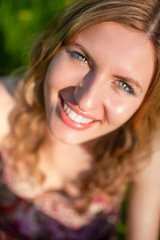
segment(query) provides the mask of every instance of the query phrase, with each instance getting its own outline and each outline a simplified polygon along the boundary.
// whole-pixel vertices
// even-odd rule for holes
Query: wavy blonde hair
[[[44,106],[43,84],[45,76],[49,63],[61,46],[69,44],[79,33],[88,27],[102,22],[113,21],[127,26],[142,32],[150,39],[154,46],[156,59],[155,73],[152,82],[141,106],[131,119],[118,129],[112,133],[87,143],[87,148],[93,155],[95,160],[91,170],[79,185],[83,196],[89,200],[95,191],[104,192],[111,195],[116,196],[124,191],[124,187],[127,181],[131,179],[141,164],[146,161],[144,155],[138,153],[143,149],[148,153],[148,144],[153,133],[157,125],[159,108],[160,108],[160,45],[160,2],[157,0],[108,0],[76,0],[69,6],[56,16],[49,26],[47,30],[35,46],[32,52],[29,70],[24,80],[20,82],[19,89],[17,92],[17,99],[15,108],[11,116],[11,121],[12,129],[9,138],[11,140],[10,151],[17,174],[18,174],[28,182],[29,180],[28,176],[32,176],[38,184],[43,184],[43,176],[38,169],[39,159],[37,153],[45,138],[46,126],[46,116]],[[22,172],[22,166],[27,170]]]

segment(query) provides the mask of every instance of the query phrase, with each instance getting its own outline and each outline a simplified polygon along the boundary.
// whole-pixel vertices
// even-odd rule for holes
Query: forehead
[[[88,41],[93,44],[97,42],[101,43],[103,48],[107,43],[113,43],[115,47],[119,47],[120,44],[123,50],[140,48],[144,49],[149,50],[153,51],[154,49],[152,42],[149,40],[146,34],[135,29],[127,26],[126,25],[114,22],[104,22],[89,27],[84,30],[78,34],[75,40],[83,41],[84,43]]]

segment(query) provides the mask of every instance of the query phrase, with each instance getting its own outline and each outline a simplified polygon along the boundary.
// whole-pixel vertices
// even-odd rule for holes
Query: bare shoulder
[[[149,187],[149,186],[160,187],[160,129],[159,129],[154,137],[154,139],[152,139],[152,149],[151,156],[148,156],[149,159],[145,159],[149,162],[145,168],[141,171],[140,172],[136,177],[135,182],[140,183],[144,185],[144,184]]]
[[[0,127],[1,125],[0,132],[0,144],[2,140],[9,131],[10,127],[9,126],[9,115],[12,110],[14,106],[15,101],[14,99],[14,95],[18,82],[18,78],[0,78]]]
[[[149,162],[147,166],[140,172],[138,173],[131,186],[130,190],[130,194],[128,206],[127,229],[127,233],[126,240],[139,240],[143,239],[148,240],[152,239],[153,240],[157,240],[159,233],[159,215],[160,183],[160,135],[158,128],[157,132],[152,141],[152,153],[148,160]]]

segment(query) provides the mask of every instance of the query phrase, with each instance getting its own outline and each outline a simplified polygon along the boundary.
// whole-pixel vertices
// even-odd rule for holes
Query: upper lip
[[[90,119],[94,121],[99,121],[97,119],[92,116],[88,115],[87,113],[80,110],[77,105],[75,105],[66,100],[61,96],[60,95],[61,100],[65,102],[73,111],[79,115],[81,115],[83,117]]]

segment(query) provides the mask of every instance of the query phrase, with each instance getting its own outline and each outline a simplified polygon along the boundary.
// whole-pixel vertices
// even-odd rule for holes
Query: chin
[[[73,137],[67,136],[54,136],[55,138],[65,144],[72,145],[80,144],[81,142],[80,141],[76,141],[76,139],[71,138]]]
[[[61,131],[57,129],[52,128],[51,127],[49,131],[50,133],[50,134],[55,141],[59,141],[65,144],[72,145],[80,144],[85,142],[89,140],[88,139],[84,139],[80,138],[76,133],[76,137],[74,132],[73,134],[70,130],[70,132],[66,131],[65,133],[65,131]]]

